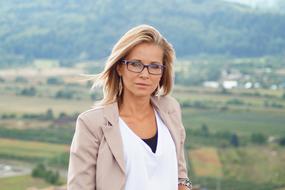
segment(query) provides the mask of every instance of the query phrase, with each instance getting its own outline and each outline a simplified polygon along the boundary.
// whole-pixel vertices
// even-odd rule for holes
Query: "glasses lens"
[[[129,61],[128,64],[128,68],[129,70],[134,72],[138,72],[138,73],[142,71],[143,67],[143,64],[138,61]]]
[[[150,67],[148,68],[150,73],[153,74],[158,75],[162,73],[162,68],[163,70],[162,65],[154,64],[152,64],[148,66]]]

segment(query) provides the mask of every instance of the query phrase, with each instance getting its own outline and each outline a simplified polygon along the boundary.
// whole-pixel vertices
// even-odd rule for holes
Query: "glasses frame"
[[[143,64],[142,62],[138,61],[139,63],[143,65],[142,70],[138,72],[134,71],[129,69],[129,63],[133,62],[130,60],[128,60],[122,59],[121,62],[122,63],[127,65],[127,69],[132,72],[137,73],[141,73],[144,69],[146,67],[149,74],[154,75],[162,75],[165,67],[165,65],[157,64],[152,64],[154,63],[148,64]],[[149,69],[149,67],[152,65],[156,65],[160,67],[161,71],[161,73],[159,74],[155,74],[150,72]]]

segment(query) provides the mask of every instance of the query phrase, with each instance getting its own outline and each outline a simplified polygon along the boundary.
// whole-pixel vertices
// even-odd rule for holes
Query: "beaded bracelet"
[[[192,190],[192,182],[188,179],[190,178],[178,178],[178,185],[182,185],[187,187],[188,188],[190,189],[188,190]]]

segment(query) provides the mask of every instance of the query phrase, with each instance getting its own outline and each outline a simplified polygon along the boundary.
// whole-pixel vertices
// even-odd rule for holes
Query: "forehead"
[[[158,62],[162,63],[163,57],[163,52],[162,48],[157,45],[150,43],[141,43],[133,48],[129,53],[126,58],[129,59],[135,59],[140,60],[144,62]]]

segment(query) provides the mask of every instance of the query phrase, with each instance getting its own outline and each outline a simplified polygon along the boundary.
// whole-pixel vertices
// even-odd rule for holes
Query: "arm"
[[[92,133],[82,118],[79,116],[76,123],[76,127],[70,150],[70,154],[68,174],[68,180],[67,182],[68,190],[94,190],[96,186],[95,182],[97,151],[99,147],[99,140]]]
[[[179,156],[178,161],[178,174],[179,180],[178,178],[179,184],[178,186],[179,190],[191,190],[192,188],[192,182],[189,180],[187,172],[187,164],[186,164],[184,148],[186,137],[186,131],[182,121],[182,114],[180,104],[177,102],[179,122],[181,126],[180,125],[181,134],[181,138],[180,144],[181,142],[181,147]]]

